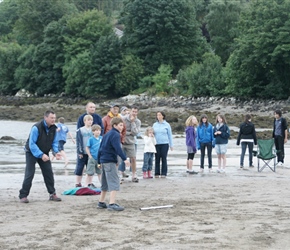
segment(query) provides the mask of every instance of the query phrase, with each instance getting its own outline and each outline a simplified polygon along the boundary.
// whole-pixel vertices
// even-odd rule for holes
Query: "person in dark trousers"
[[[284,164],[284,144],[287,143],[288,130],[287,126],[287,122],[285,118],[283,116],[282,118],[282,113],[280,110],[276,110],[274,114],[275,118],[273,124],[273,137],[275,142],[275,146],[277,151],[277,155],[278,161],[277,166],[283,166]]]
[[[58,142],[57,138],[56,133],[57,126],[55,124],[56,116],[53,111],[46,111],[44,114],[44,119],[33,126],[31,130],[30,134],[25,146],[26,156],[26,162],[25,175],[21,190],[20,189],[19,198],[21,203],[29,203],[28,196],[32,185],[32,181],[34,177],[35,171],[35,164],[38,163],[40,167],[49,196],[49,201],[61,201],[61,199],[56,196],[54,184],[54,178],[50,159],[49,155],[49,151],[52,149],[55,154],[57,160],[61,159],[61,155],[58,149]]]
[[[239,145],[241,144],[241,150],[242,148],[240,159],[240,168],[243,169],[244,165],[244,158],[247,147],[248,147],[249,155],[249,167],[254,167],[253,164],[253,149],[254,145],[257,145],[257,140],[255,128],[254,124],[251,121],[251,115],[246,113],[244,122],[240,124],[240,128],[236,144]]]

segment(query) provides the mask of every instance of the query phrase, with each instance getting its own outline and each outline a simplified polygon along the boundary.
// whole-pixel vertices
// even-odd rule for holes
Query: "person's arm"
[[[87,142],[86,149],[85,148],[87,155],[88,153],[88,157],[91,158],[92,158],[92,156],[90,152],[91,142],[91,138],[89,138]]]
[[[139,119],[137,119],[133,122],[131,122],[131,135],[136,136],[137,136],[140,131],[141,125],[141,123]]]
[[[254,145],[257,145],[257,139],[255,127],[253,124],[253,133]]]
[[[241,136],[242,132],[242,125],[240,125],[240,127],[237,139],[236,145],[240,145]],[[254,131],[255,133],[255,128]],[[255,142],[255,137],[254,140]],[[253,135],[254,137],[254,134]]]
[[[44,153],[41,151],[36,143],[38,138],[39,134],[38,130],[36,126],[33,126],[30,133],[29,140],[29,147],[31,152],[34,157],[38,158],[42,158],[42,157]]]
[[[221,130],[221,134],[220,134],[222,138],[228,139],[230,136],[230,132],[229,127],[225,124],[224,123],[225,128],[222,132]]]
[[[284,119],[284,129],[285,127],[284,134],[285,138],[284,139],[284,144],[287,143],[288,137],[288,131],[287,122],[285,118]]]
[[[167,130],[169,142],[170,149],[173,150],[173,140],[171,127],[169,123],[167,123],[168,125],[168,130]]]
[[[54,139],[52,143],[52,148],[54,153],[57,154],[59,151],[58,146],[59,142],[56,132],[54,138]]]
[[[81,115],[78,120],[77,125],[77,129],[78,129],[84,126],[84,124],[83,119],[84,115]]]
[[[196,131],[197,133],[196,138],[197,146],[197,150],[200,150],[200,146],[199,133],[199,128],[198,126]]]
[[[214,130],[212,124],[211,127],[211,135],[212,141],[211,139],[212,143],[212,147],[214,148],[215,147],[215,143],[216,141],[214,135]]]
[[[75,145],[75,140],[70,132],[68,132],[68,134]]]

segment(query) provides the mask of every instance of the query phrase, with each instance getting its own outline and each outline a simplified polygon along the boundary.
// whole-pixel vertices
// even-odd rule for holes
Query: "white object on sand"
[[[172,205],[165,205],[163,206],[156,206],[148,207],[140,208],[141,211],[146,210],[159,209],[166,208],[170,208],[174,206]]]

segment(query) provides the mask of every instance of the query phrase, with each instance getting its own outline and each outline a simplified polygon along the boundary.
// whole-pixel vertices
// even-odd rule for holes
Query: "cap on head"
[[[124,106],[122,107],[121,107],[120,111],[122,112],[127,110],[129,109],[125,106]]]
[[[119,105],[113,103],[108,106],[111,108],[118,107],[119,109]]]

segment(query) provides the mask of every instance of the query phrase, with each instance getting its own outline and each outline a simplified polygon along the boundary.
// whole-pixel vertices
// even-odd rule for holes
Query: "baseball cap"
[[[124,111],[129,109],[125,106],[121,107],[120,111],[122,111],[120,112]]]
[[[110,108],[117,107],[119,108],[119,105],[113,103],[109,105]]]

